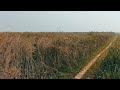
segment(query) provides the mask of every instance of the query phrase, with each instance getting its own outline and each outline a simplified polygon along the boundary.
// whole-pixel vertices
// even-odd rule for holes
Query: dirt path
[[[100,55],[101,57],[101,54],[107,50],[112,44],[115,40],[116,40],[117,34],[114,38],[105,49],[104,49],[97,55],[84,67],[74,78],[75,79],[81,79],[86,72],[95,62],[98,58]]]

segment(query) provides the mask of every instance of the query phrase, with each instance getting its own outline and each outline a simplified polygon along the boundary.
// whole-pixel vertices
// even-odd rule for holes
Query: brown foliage
[[[28,32],[22,33],[9,33],[1,32],[0,35],[0,78],[12,78],[10,79],[17,78],[28,78],[26,79],[33,78],[59,78],[59,75],[63,75],[63,73],[69,71],[69,69],[72,73],[74,70],[73,66],[75,65],[79,66],[78,61],[85,57],[84,55],[86,55],[95,50],[106,42],[109,38],[113,36],[114,34],[110,32],[108,33],[102,33],[104,32],[99,33],[95,32],[96,33],[91,32],[93,33],[26,33]],[[64,69],[68,71],[63,71]]]

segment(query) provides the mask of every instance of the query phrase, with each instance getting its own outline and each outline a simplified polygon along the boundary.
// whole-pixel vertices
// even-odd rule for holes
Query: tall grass
[[[94,80],[95,79],[120,79],[120,36],[119,36],[116,41],[109,50],[108,54],[101,64],[100,68],[99,68],[95,74]]]
[[[114,36],[114,33],[110,32],[106,33],[105,32],[97,33],[99,32],[79,33],[53,33],[31,33],[27,32],[21,33],[20,32],[16,33],[12,33],[2,32],[4,33],[0,33],[0,78],[9,78],[14,79],[12,78],[19,79],[47,79],[70,78],[76,73],[76,69],[82,67],[86,61],[92,54],[93,52],[97,51],[97,50],[100,46],[105,45],[105,42],[113,36]]]

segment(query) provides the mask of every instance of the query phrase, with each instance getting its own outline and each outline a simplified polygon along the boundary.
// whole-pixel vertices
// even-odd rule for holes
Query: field
[[[1,32],[0,35],[0,79],[69,79],[74,77],[84,66],[88,60],[104,47],[108,44],[115,35],[115,33],[111,32],[94,32],[68,33],[64,32],[54,33],[53,32],[49,33],[42,33],[26,32],[22,33],[18,32],[19,33],[5,32]],[[113,61],[109,62],[111,66],[112,64],[113,63],[117,63],[115,67],[116,68],[120,67],[119,66],[118,64],[120,63],[118,59],[117,61],[116,58],[119,58],[119,49],[120,43],[120,39],[118,39],[117,43],[115,43],[114,47],[110,48],[110,53],[107,55],[111,57],[106,57],[106,59],[111,59],[114,58],[114,62]],[[94,78],[98,78],[102,74],[99,74],[99,70]],[[118,56],[115,57],[116,52]],[[104,60],[106,64],[108,61]],[[105,65],[101,64],[103,66],[99,67],[101,68]],[[109,67],[109,65],[107,64],[108,66],[106,67]]]
[[[100,66],[95,74],[94,79],[120,79],[120,35],[118,35],[118,37],[114,44],[113,44],[109,50],[108,54],[107,55],[103,61],[102,59],[102,62]]]

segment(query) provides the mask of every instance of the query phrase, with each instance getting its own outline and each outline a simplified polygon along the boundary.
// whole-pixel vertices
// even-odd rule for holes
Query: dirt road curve
[[[116,39],[117,36],[115,36],[115,37],[106,48],[101,51],[97,56],[96,54],[96,58],[95,56],[83,69],[73,78],[76,79],[81,79],[88,69],[93,65],[100,55],[108,49]]]

